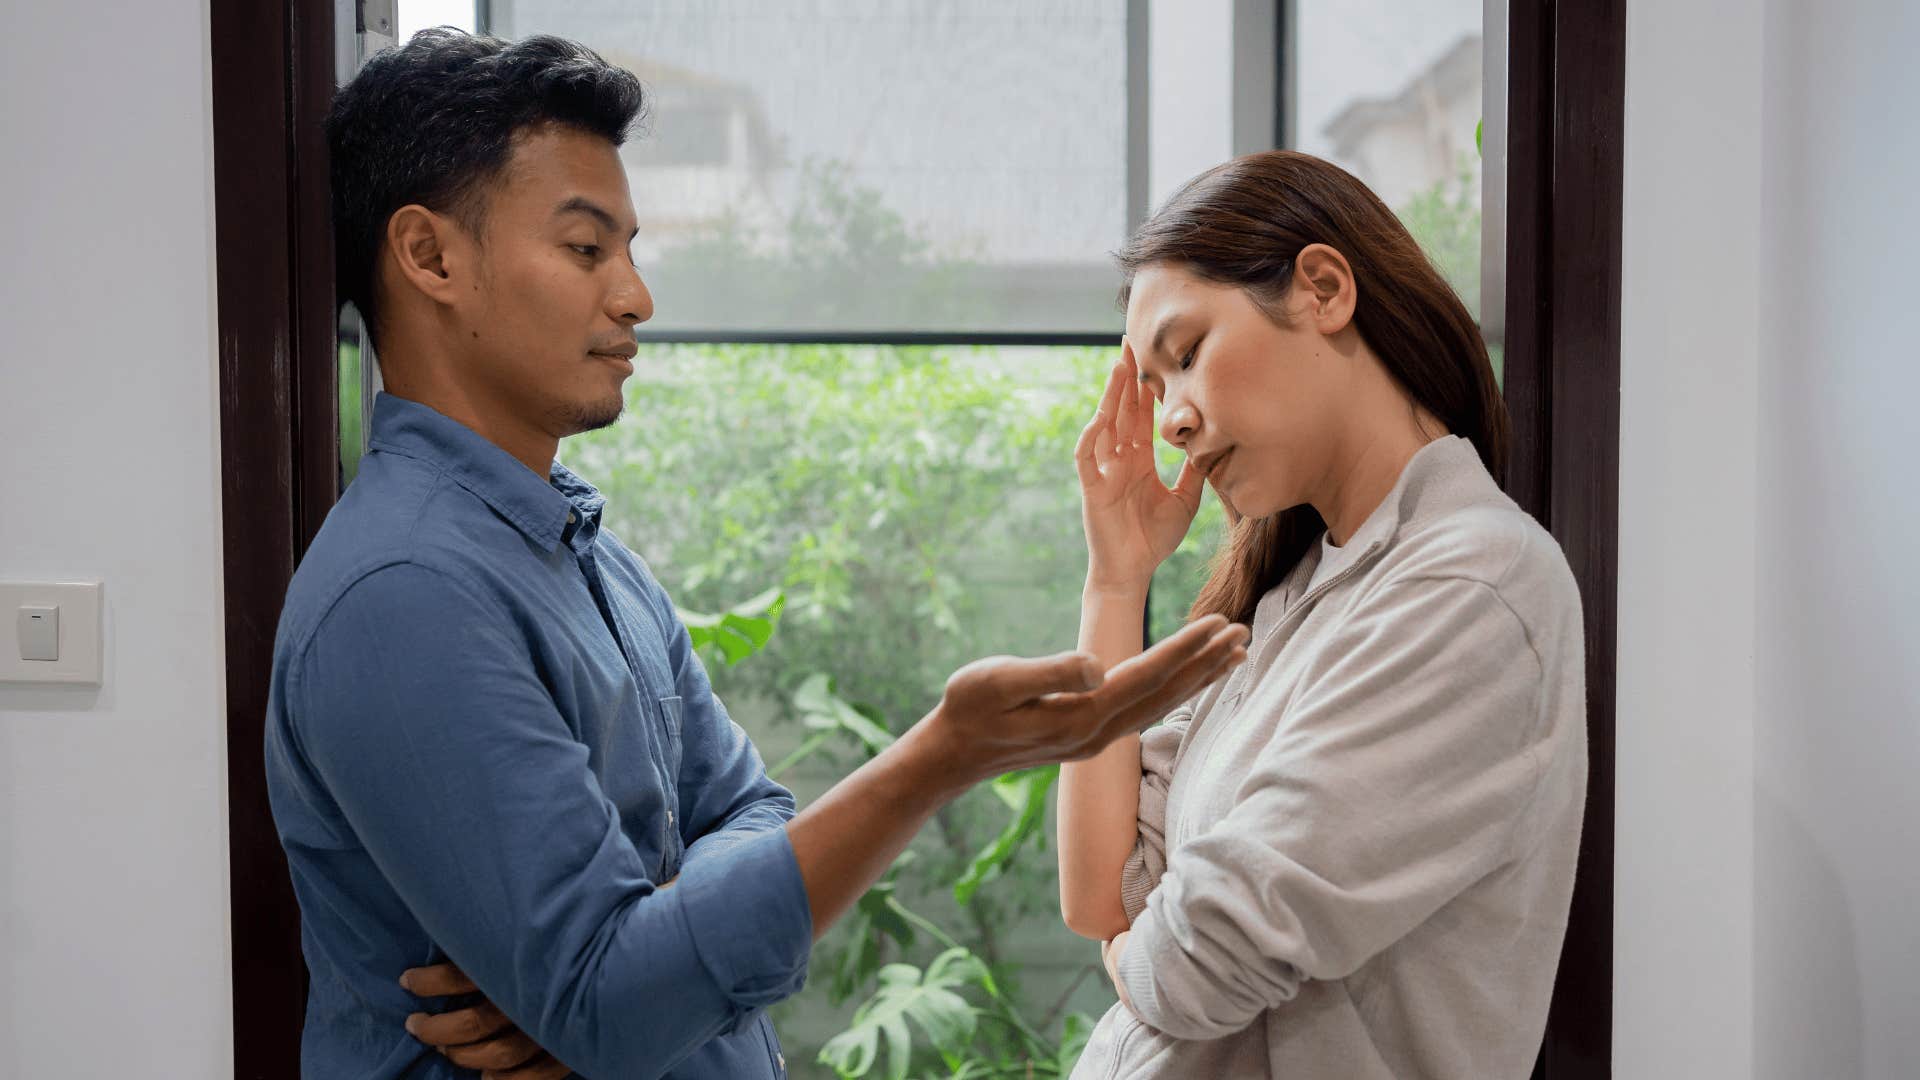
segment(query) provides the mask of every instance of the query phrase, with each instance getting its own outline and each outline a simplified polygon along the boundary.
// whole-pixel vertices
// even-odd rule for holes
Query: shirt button
[[[671,827],[674,823],[675,817],[673,812],[669,810],[666,815],[667,822]]]
[[[570,512],[567,519],[568,524],[572,524],[576,523],[576,515]]]

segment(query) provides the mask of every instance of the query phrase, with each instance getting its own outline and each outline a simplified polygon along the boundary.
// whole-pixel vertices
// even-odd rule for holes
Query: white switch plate
[[[29,683],[100,684],[102,676],[102,585],[98,582],[0,582],[0,684]],[[22,659],[21,608],[58,607],[58,661]]]

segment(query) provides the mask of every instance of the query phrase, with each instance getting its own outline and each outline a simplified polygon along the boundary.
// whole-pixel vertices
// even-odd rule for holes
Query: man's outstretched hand
[[[841,916],[890,865],[930,816],[976,783],[1015,769],[1091,756],[1117,738],[1148,726],[1181,702],[1246,658],[1247,629],[1216,615],[1199,619],[1145,652],[1102,672],[1095,658],[1078,652],[1037,659],[996,657],[969,664],[951,676],[937,708],[894,743],[812,803],[786,826],[810,906],[816,938]]]
[[[480,1070],[484,1080],[559,1080],[572,1074],[572,1070],[549,1055],[488,1000],[440,1014],[414,1013],[405,1021],[408,1032],[461,1067]],[[402,987],[419,997],[435,997],[476,993],[479,989],[456,965],[447,963],[408,970],[401,978]]]
[[[922,723],[932,737],[946,744],[948,768],[965,770],[965,786],[1019,768],[1090,757],[1118,737],[1141,730],[1245,658],[1246,628],[1215,614],[1196,620],[1150,649],[1102,672],[1096,659],[1083,652],[1036,659],[996,657],[970,663],[950,677],[940,704]]]

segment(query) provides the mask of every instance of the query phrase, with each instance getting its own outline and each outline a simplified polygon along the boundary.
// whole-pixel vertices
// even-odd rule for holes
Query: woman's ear
[[[1357,301],[1357,290],[1350,265],[1344,256],[1327,244],[1315,243],[1304,248],[1296,258],[1292,287],[1294,295],[1306,299],[1305,310],[1296,313],[1296,317],[1305,316],[1322,335],[1331,335],[1346,329],[1351,322]]]
[[[467,264],[465,235],[456,222],[421,205],[411,204],[396,211],[388,221],[386,250],[393,262],[398,281],[443,304],[453,303],[459,291],[458,277]]]

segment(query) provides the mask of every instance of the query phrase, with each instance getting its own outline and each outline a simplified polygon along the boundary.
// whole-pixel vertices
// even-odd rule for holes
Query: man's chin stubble
[[[613,425],[624,412],[624,399],[616,398],[610,402],[571,407],[562,415],[560,428],[570,436],[602,429]]]

